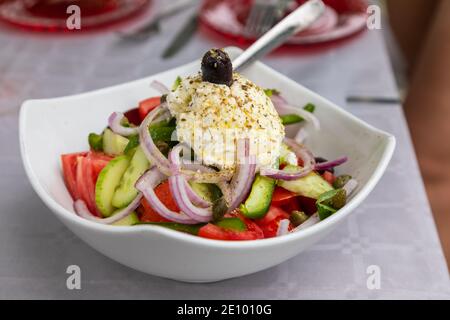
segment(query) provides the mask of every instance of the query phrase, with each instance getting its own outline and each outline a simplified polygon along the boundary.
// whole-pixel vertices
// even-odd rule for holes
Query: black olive
[[[220,49],[212,49],[204,54],[201,65],[202,75],[202,80],[205,81],[217,84],[224,84],[230,87],[233,82],[233,72],[232,63],[227,53]]]
[[[323,163],[328,161],[327,159],[320,157],[316,157],[315,159],[316,163]],[[326,171],[328,171],[333,174],[335,173],[334,168],[329,168],[331,169],[323,170],[318,170],[317,172],[321,175]]]

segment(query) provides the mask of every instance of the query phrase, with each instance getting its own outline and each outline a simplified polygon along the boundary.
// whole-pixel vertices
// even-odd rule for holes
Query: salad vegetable
[[[321,127],[319,120],[314,113],[317,107],[310,102],[302,108],[291,105],[278,89],[263,89],[241,75],[233,72],[230,59],[224,51],[212,48],[203,57],[201,74],[175,80],[170,90],[157,79],[150,85],[162,94],[143,100],[135,108],[124,113],[114,112],[109,116],[106,127],[101,134],[93,133],[88,134],[89,151],[61,155],[64,182],[74,201],[75,212],[82,218],[98,223],[116,226],[151,225],[210,239],[231,241],[242,240],[254,240],[281,236],[309,227],[334,214],[345,205],[357,185],[357,181],[347,174],[335,175],[338,167],[349,160],[346,156],[329,161],[314,155],[302,141]],[[301,128],[296,140],[285,137],[284,126],[294,124]]]

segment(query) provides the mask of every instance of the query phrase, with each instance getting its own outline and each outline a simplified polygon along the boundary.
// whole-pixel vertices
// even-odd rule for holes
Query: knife
[[[127,40],[145,40],[145,38],[149,38],[153,34],[159,32],[160,23],[167,18],[169,18],[191,7],[198,2],[195,0],[179,0],[175,2],[165,6],[152,18],[152,20],[141,26],[136,29],[125,32],[118,32],[122,39]]]
[[[180,29],[176,35],[164,51],[161,57],[165,59],[172,57],[182,49],[189,41],[195,33],[198,27],[199,17],[197,12],[191,16],[185,24]]]

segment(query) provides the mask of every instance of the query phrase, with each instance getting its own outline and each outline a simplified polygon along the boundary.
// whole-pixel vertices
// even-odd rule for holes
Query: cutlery
[[[192,6],[198,2],[197,0],[180,0],[173,3],[162,8],[152,19],[152,20],[134,30],[120,33],[121,39],[126,40],[134,41],[147,39],[151,36],[159,31],[160,24],[164,19],[169,18],[175,15]]]
[[[318,19],[324,11],[325,7],[324,3],[320,0],[310,0],[295,10],[262,36],[233,61],[233,66],[236,71],[244,68],[249,64],[281,45],[284,41],[292,35],[305,29],[308,27]]]
[[[401,104],[403,103],[401,99],[400,98],[390,97],[384,97],[364,96],[348,96],[347,99],[346,99],[348,103],[359,103],[380,104]]]
[[[166,59],[172,57],[182,49],[189,41],[195,33],[197,29],[199,20],[198,12],[194,13],[180,29],[168,46],[167,46],[162,55],[162,58]]]
[[[244,32],[245,35],[250,37],[255,36],[259,36],[271,28],[275,23],[275,22],[281,18],[292,1],[290,0],[256,0],[252,7],[249,15],[246,22]]]

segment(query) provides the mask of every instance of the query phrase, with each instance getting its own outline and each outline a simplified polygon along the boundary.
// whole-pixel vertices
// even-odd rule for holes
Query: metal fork
[[[257,37],[263,34],[271,28],[275,23],[278,20],[282,17],[292,0],[255,0],[245,24],[244,35],[251,37]]]

